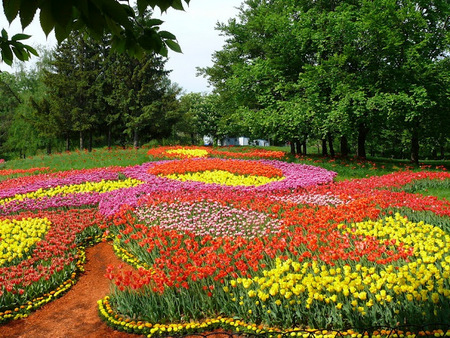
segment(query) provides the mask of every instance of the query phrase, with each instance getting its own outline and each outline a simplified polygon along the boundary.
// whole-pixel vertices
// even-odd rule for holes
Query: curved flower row
[[[228,151],[234,148],[226,147],[218,148],[194,146],[167,146],[165,147],[159,147],[151,149],[146,153],[152,158],[158,159],[163,158],[175,158],[179,159],[196,158],[212,157],[235,158],[267,158],[280,159],[287,155],[281,151],[273,151],[261,149],[256,149],[244,147],[242,148],[236,148],[238,151]]]
[[[67,291],[76,283],[78,273],[84,271],[84,266],[86,259],[85,248],[81,246],[78,249],[76,264],[76,268],[72,274],[65,280],[48,292],[43,293],[36,297],[27,301],[21,305],[7,310],[0,310],[0,323],[20,319],[27,318],[31,312],[38,309],[44,305],[63,295]]]
[[[194,173],[208,171],[225,171],[239,175],[245,175],[262,176],[270,178],[275,177],[281,177],[283,174],[282,170],[271,165],[256,161],[222,160],[224,159],[188,159],[186,160],[158,163],[149,168],[148,173],[154,175],[165,176],[173,174],[179,174]]]
[[[70,207],[79,207],[87,205],[97,205],[103,198],[103,196],[116,190],[120,190],[141,185],[143,182],[131,178],[119,179],[119,173],[124,169],[119,167],[112,167],[108,168],[103,168],[84,170],[76,170],[65,172],[27,177],[5,181],[11,188],[0,190],[0,214],[9,214],[27,210],[43,210],[51,208]]]
[[[90,181],[84,183],[53,187],[46,189],[39,188],[38,190],[22,194],[17,194],[10,198],[5,198],[0,200],[0,205],[6,204],[8,203],[34,199],[39,199],[47,197],[64,196],[71,194],[75,194],[92,192],[103,193],[123,188],[136,186],[143,183],[143,182],[133,179],[128,179],[120,181],[105,181],[103,178],[100,182]]]
[[[240,189],[247,191],[268,191],[303,188],[319,184],[323,184],[331,182],[336,175],[336,173],[322,168],[306,165],[282,162],[274,160],[260,160],[255,168],[255,161],[235,160],[229,163],[229,160],[217,159],[211,162],[203,160],[199,160],[166,161],[162,161],[146,163],[142,165],[125,169],[124,172],[127,176],[153,184],[159,185],[164,189],[179,189],[198,190],[219,188],[223,189],[223,185],[216,185],[212,184],[206,185],[202,182],[180,182],[162,177],[153,174],[153,169],[158,173],[158,168],[180,167],[182,172],[190,171],[185,166],[186,163],[190,167],[199,169],[202,167],[195,164],[212,163],[216,165],[221,162],[221,169],[231,168],[232,172],[236,167],[240,167],[239,172],[249,173],[257,171],[259,176],[261,172],[260,165],[275,168],[277,175],[280,171],[285,179],[273,182],[254,188],[244,186]],[[163,173],[167,174],[169,169]]]
[[[109,267],[106,275],[116,287],[99,311],[110,324],[142,334],[164,334],[171,330],[187,333],[213,327],[205,322],[224,327],[230,317],[239,318],[237,327],[250,326],[249,333],[279,329],[288,332],[300,325],[318,328],[330,327],[371,326],[378,324],[447,322],[450,317],[449,254],[450,240],[446,226],[450,212],[450,202],[401,191],[402,187],[418,180],[448,180],[447,173],[422,173],[404,172],[369,179],[332,183],[335,173],[316,167],[267,160],[255,161],[212,159],[188,159],[179,161],[160,161],[127,168],[109,168],[48,174],[9,180],[0,186],[3,201],[0,220],[7,230],[0,238],[14,238],[16,244],[9,245],[0,270],[0,319],[3,313],[10,318],[21,315],[15,304],[27,307],[30,299],[37,299],[72,277],[77,259],[76,248],[83,238],[99,235],[103,230],[112,234],[117,251],[139,269],[135,270]],[[211,170],[222,170],[242,181],[247,176],[267,177],[275,173],[284,180],[253,186],[230,187],[209,182],[181,181],[179,174],[191,174],[194,180],[206,168],[199,163],[213,163]],[[401,216],[383,217],[388,208],[431,213],[441,223],[412,222]],[[96,209],[44,211],[51,208],[98,205],[99,214]],[[28,229],[16,235],[13,224],[18,222]],[[20,248],[19,240],[25,242],[30,237],[30,243]],[[38,209],[37,214],[23,211]],[[159,175],[175,175],[170,179]],[[45,219],[50,223],[38,223]]]
[[[328,316],[333,318],[333,323],[339,323],[340,314],[354,312],[370,318],[375,318],[381,315],[380,310],[397,312],[396,319],[403,318],[412,320],[411,316],[417,316],[432,309],[433,313],[427,315],[443,320],[450,309],[448,305],[450,301],[450,236],[438,228],[430,225],[413,223],[398,214],[394,217],[389,217],[384,220],[370,221],[352,224],[350,228],[342,227],[352,235],[374,237],[386,246],[386,255],[390,255],[390,246],[394,245],[409,251],[408,258],[402,265],[400,260],[394,265],[383,265],[364,262],[354,265],[346,264],[331,266],[316,261],[300,263],[290,259],[286,260],[277,259],[275,268],[268,270],[263,270],[252,278],[231,280],[231,296],[248,304],[255,316],[270,321],[270,315],[273,310],[271,303],[283,308],[284,316],[291,317],[293,312],[301,312],[302,316],[309,317],[317,310],[328,311]],[[246,316],[246,312],[239,315]],[[397,306],[399,300],[401,305]]]
[[[74,282],[66,283],[69,279],[73,279],[73,274],[77,272],[78,252],[78,246],[81,239],[100,234],[98,226],[101,222],[94,209],[81,209],[79,210],[57,211],[41,211],[37,213],[25,212],[18,215],[0,217],[0,223],[5,224],[35,224],[35,232],[29,236],[37,240],[33,240],[32,248],[22,255],[19,261],[13,265],[6,264],[0,267],[0,313],[7,316],[0,315],[0,321],[10,318],[11,312],[26,313],[44,303],[43,299],[30,304],[30,300],[42,298],[44,294],[50,294],[52,299],[56,288],[62,285],[72,285]],[[34,227],[25,228],[25,232],[20,228],[11,228],[11,230],[17,232],[19,242]],[[17,246],[8,245],[6,257],[16,256],[14,261],[19,258],[14,252]],[[23,306],[18,309],[24,311],[13,311],[18,304]]]
[[[359,184],[356,188],[351,181],[299,189],[291,192],[275,190],[268,194],[254,189],[243,194],[236,190],[199,188],[191,192],[179,188],[172,198],[169,189],[163,189],[151,195],[144,196],[132,203],[137,209],[126,207],[117,213],[109,228],[117,234],[119,246],[130,260],[141,266],[140,271],[123,273],[111,268],[107,274],[117,288],[110,299],[113,308],[129,309],[130,312],[121,311],[121,315],[127,317],[140,312],[143,323],[160,323],[162,318],[179,324],[181,318],[205,320],[204,314],[211,318],[218,313],[235,316],[243,320],[288,329],[300,323],[313,327],[325,327],[332,323],[334,327],[353,326],[366,326],[404,321],[410,323],[445,322],[450,313],[450,297],[448,279],[450,238],[447,233],[436,227],[410,222],[398,215],[394,218],[379,219],[389,200],[399,207],[409,207],[415,210],[426,208],[429,197],[393,191],[377,182],[385,179],[381,177],[371,180],[369,187]],[[280,217],[283,225],[277,234],[266,233],[249,241],[242,234],[234,238],[215,232],[215,224],[220,225],[226,218],[214,219],[218,213],[203,212],[201,218],[195,209],[219,203],[226,210],[230,208],[262,212],[271,217]],[[447,179],[442,174],[425,174],[422,178],[409,171],[395,174],[407,184],[415,179]],[[147,221],[140,213],[150,209],[151,229],[141,223]],[[128,301],[137,294],[147,294],[139,299],[139,306]],[[449,202],[442,199],[436,209],[448,209]],[[200,317],[197,307],[193,306],[193,299],[202,304]],[[172,224],[166,214],[178,215]],[[153,309],[142,314],[140,308]],[[367,218],[378,221],[368,222]],[[349,222],[357,222],[348,227]]]
[[[277,328],[266,328],[260,324],[250,323],[234,318],[228,318],[220,316],[202,321],[183,323],[155,324],[143,321],[138,321],[123,317],[115,312],[110,302],[110,297],[107,296],[97,302],[101,318],[111,326],[119,329],[124,332],[147,335],[147,337],[158,336],[177,335],[187,335],[209,331],[219,328],[233,332],[239,332],[251,335],[268,335],[273,336],[286,335],[307,338],[311,337],[320,338],[334,338],[338,336],[362,338],[367,335],[351,329],[344,331],[340,330],[297,328],[281,331]],[[405,337],[428,336],[441,337],[450,335],[450,329],[446,330],[441,329],[431,330],[414,331],[412,332],[401,328],[395,329],[389,328],[385,328],[377,326],[372,329],[368,328],[374,338],[389,337]]]
[[[26,218],[28,219],[19,220],[15,219],[11,220],[6,219],[0,222],[0,267],[11,262],[15,259],[24,257],[27,253],[32,245],[41,240],[50,227],[50,223],[47,219],[33,218]]]
[[[338,327],[348,321],[354,325],[374,325],[404,318],[411,322],[420,322],[424,321],[423,311],[429,316],[428,320],[446,321],[449,311],[449,249],[450,238],[437,228],[433,229],[435,241],[420,236],[428,231],[427,227],[421,227],[408,222],[399,216],[386,219],[387,224],[375,222],[374,229],[390,224],[394,230],[405,228],[411,230],[403,236],[403,243],[396,238],[347,237],[348,231],[341,232],[344,226],[340,226],[326,239],[318,226],[315,230],[322,236],[322,244],[318,242],[313,232],[304,239],[298,235],[290,239],[293,234],[247,241],[242,237],[237,241],[207,236],[196,238],[187,231],[164,230],[157,227],[148,228],[130,218],[130,213],[125,213],[113,223],[125,226],[118,236],[131,253],[153,268],[132,273],[111,270],[109,276],[118,288],[111,301],[121,308],[131,309],[129,313],[121,312],[127,316],[138,313],[142,306],[154,309],[152,313],[141,313],[141,320],[160,323],[159,315],[177,322],[177,316],[187,315],[191,318],[197,318],[190,299],[197,298],[202,305],[202,313],[223,313],[238,316],[249,322],[257,322],[262,319],[265,324],[291,328],[298,313],[302,313],[302,318],[309,318],[308,326],[323,327],[330,321]],[[128,302],[134,289],[148,296],[140,297],[139,306]],[[331,262],[327,264],[327,256],[319,253],[331,246]],[[164,312],[159,314],[155,311],[167,303],[173,304],[174,308],[164,307]],[[332,242],[340,231],[342,235],[337,240],[341,248],[336,248]],[[419,244],[416,249],[408,246],[409,240]],[[365,226],[372,223],[357,223],[354,227]],[[332,254],[335,249],[344,250],[338,255]],[[260,285],[260,289],[252,289],[252,285]],[[253,277],[255,272],[262,278]]]
[[[14,196],[36,191],[40,189],[58,188],[62,186],[79,184],[87,182],[99,182],[102,180],[113,180],[118,179],[118,173],[124,169],[116,166],[109,168],[102,168],[83,170],[77,170],[32,176],[26,177],[22,177],[1,182],[0,189],[0,199],[10,198]]]
[[[147,163],[137,166],[125,168],[123,172],[127,177],[133,178],[147,183],[133,188],[123,189],[109,193],[103,197],[99,204],[99,209],[101,213],[107,217],[113,216],[120,211],[122,205],[137,206],[140,198],[157,193],[182,194],[189,191],[195,191],[196,194],[204,194],[211,195],[212,191],[217,195],[219,194],[232,195],[238,200],[244,191],[246,194],[261,193],[263,197],[268,194],[293,189],[301,189],[307,187],[311,187],[317,184],[325,184],[331,182],[336,175],[336,173],[317,167],[277,161],[260,160],[260,164],[272,167],[282,172],[284,179],[257,186],[246,186],[242,184],[237,186],[228,186],[223,184],[211,183],[199,181],[181,181],[155,175],[148,173],[151,168],[163,165],[166,167],[179,161],[160,161]],[[251,167],[254,161],[235,160],[240,164]],[[226,162],[227,160],[220,159],[219,161]]]
[[[212,202],[203,201],[196,203],[182,202],[168,203],[164,202],[158,204],[142,206],[136,210],[137,220],[144,223],[147,227],[154,226],[169,230],[172,229],[190,232],[197,236],[230,237],[240,236],[245,238],[254,239],[266,235],[270,233],[275,234],[281,232],[281,222],[266,215],[252,210],[245,210],[231,207],[215,201]]]
[[[50,170],[50,168],[48,167],[42,167],[40,168],[20,169],[4,169],[0,170],[0,176],[8,176],[18,174],[24,174],[41,172],[45,172]]]

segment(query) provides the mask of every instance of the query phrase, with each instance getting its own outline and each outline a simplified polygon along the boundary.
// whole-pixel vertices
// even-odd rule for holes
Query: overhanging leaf
[[[9,23],[10,23],[16,18],[19,11],[20,5],[21,2],[17,0],[3,0],[3,5],[4,13]]]
[[[55,21],[53,17],[49,3],[44,3],[47,5],[45,5],[41,8],[40,15],[40,23],[43,30],[47,37],[48,37],[49,34],[53,29],[55,25]]]
[[[174,0],[172,3],[172,7],[175,9],[180,10],[184,10],[184,9],[183,5],[182,0]]]
[[[182,52],[181,48],[178,43],[172,40],[165,40],[166,45],[172,50],[179,53],[183,53]]]
[[[152,51],[156,51],[160,50],[163,45],[163,43],[161,39],[155,31],[150,29],[144,29],[144,34],[139,37],[138,41],[140,45],[141,46],[146,50]]]
[[[55,37],[56,37],[58,42],[60,43],[68,37],[70,33],[70,29],[66,26],[66,27],[60,25],[56,23],[55,28]]]
[[[86,26],[93,32],[98,35],[102,35],[105,23],[104,17],[100,10],[96,7],[90,2],[89,3],[89,15],[85,22]]]
[[[130,12],[130,9],[128,5],[122,5],[114,0],[103,0],[101,9],[105,17],[109,17],[114,21],[126,28],[131,28],[130,16],[133,17],[135,12]]]
[[[146,25],[151,27],[154,26],[158,26],[165,22],[159,19],[148,19],[150,20],[146,21]]]
[[[114,36],[112,40],[112,48],[116,50],[117,52],[122,53],[125,51],[126,47],[126,41],[117,36]]]
[[[117,35],[117,36],[121,34],[122,30],[120,26],[115,22],[109,18],[105,18],[106,23],[109,29],[113,35]]]
[[[160,50],[159,53],[161,55],[164,57],[168,57],[168,50],[166,46],[164,45],[163,45]]]
[[[138,12],[139,14],[143,14],[149,5],[148,1],[144,0],[137,0],[137,4]]]
[[[18,33],[20,34],[15,34],[12,38],[13,41],[25,40],[31,37],[30,35],[24,34]]]
[[[19,13],[21,24],[23,29],[27,27],[32,21],[34,17],[38,7],[38,1],[36,0],[29,0],[25,1],[21,1],[20,11]]]
[[[29,59],[29,55],[23,47],[12,47],[12,51],[13,51],[15,56],[21,61],[25,61]]]
[[[1,50],[2,58],[5,63],[10,66],[12,65],[13,57],[13,55],[9,45],[6,43],[2,43],[1,46]]]
[[[175,40],[176,38],[177,37],[173,34],[167,31],[159,31],[158,33],[161,38],[166,39]]]
[[[24,47],[27,51],[36,56],[40,56],[39,55],[36,50],[32,47],[28,45],[24,45]]]
[[[72,20],[72,8],[73,4],[72,1],[68,0],[60,1],[62,0],[54,0],[52,1],[51,2],[51,11],[53,19],[62,27],[66,27]]]

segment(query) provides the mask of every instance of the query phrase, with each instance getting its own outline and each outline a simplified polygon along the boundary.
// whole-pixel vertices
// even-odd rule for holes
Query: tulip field
[[[337,330],[342,334],[357,337],[359,328],[378,327],[429,325],[432,336],[450,336],[450,200],[418,192],[433,187],[450,188],[450,173],[445,170],[413,170],[402,168],[383,175],[341,180],[334,171],[314,163],[306,164],[286,156],[284,152],[247,148],[176,147],[151,148],[144,163],[59,171],[49,167],[25,169],[0,169],[0,324],[29,316],[35,310],[67,292],[83,271],[86,246],[108,240],[124,264],[107,268],[104,277],[111,281],[111,293],[98,301],[98,315],[110,326],[118,330],[148,336],[179,336],[217,330],[253,334],[285,333],[294,336],[335,336]],[[374,336],[387,335],[381,328]]]

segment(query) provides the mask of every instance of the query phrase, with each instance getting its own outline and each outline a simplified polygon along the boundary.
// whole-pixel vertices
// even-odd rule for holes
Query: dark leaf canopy
[[[39,12],[39,18],[42,29],[47,36],[53,29],[59,43],[66,39],[72,31],[85,29],[95,38],[99,39],[105,34],[112,34],[112,46],[119,51],[127,51],[130,55],[139,56],[145,51],[158,53],[166,57],[168,48],[177,52],[181,51],[174,35],[165,31],[160,31],[159,26],[164,22],[156,19],[144,26],[139,22],[138,17],[151,7],[153,11],[157,6],[163,13],[170,8],[183,10],[183,3],[189,5],[190,0],[136,0],[138,14],[129,4],[128,1],[112,0],[29,0],[3,0],[3,11],[10,24],[14,19],[19,18],[23,29],[31,23],[37,12]],[[7,32],[3,30],[0,37],[1,60],[10,65],[15,57],[22,61],[28,60],[32,54],[36,56],[36,51],[29,46],[19,41],[30,37],[23,34],[18,34],[9,39]]]

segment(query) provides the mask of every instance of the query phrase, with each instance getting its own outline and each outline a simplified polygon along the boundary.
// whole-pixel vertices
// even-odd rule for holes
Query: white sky
[[[191,0],[185,12],[169,9],[167,13],[160,15],[159,9],[155,9],[155,16],[165,21],[160,28],[175,34],[184,54],[169,51],[169,60],[166,64],[166,69],[172,70],[170,77],[172,81],[177,83],[187,92],[211,92],[206,80],[202,77],[196,77],[196,67],[205,67],[213,65],[211,59],[214,51],[221,50],[224,40],[214,28],[217,22],[227,22],[229,18],[235,17],[239,11],[235,8],[240,6],[243,0]],[[39,24],[38,15],[24,32],[33,36],[24,42],[33,46],[42,45],[48,47],[56,46],[56,40],[52,31],[47,39]],[[20,23],[17,19],[10,26],[1,9],[0,14],[0,29],[5,28],[8,33],[9,37],[22,31]],[[0,63],[0,70],[12,72],[11,68],[4,63]]]

